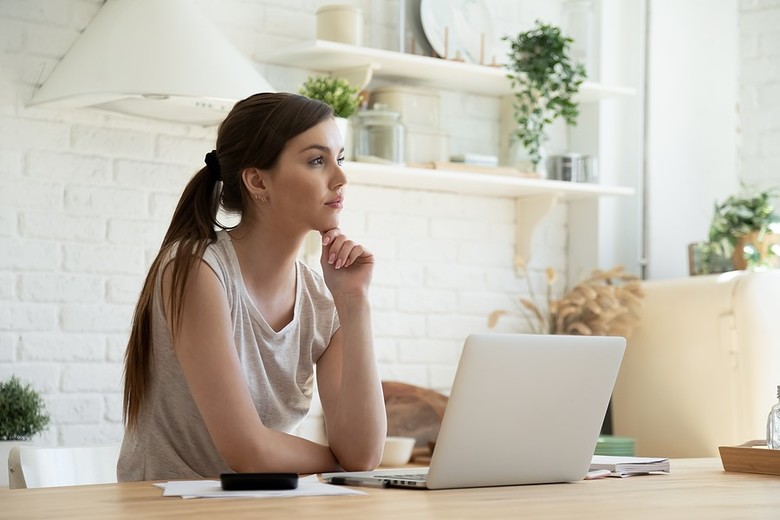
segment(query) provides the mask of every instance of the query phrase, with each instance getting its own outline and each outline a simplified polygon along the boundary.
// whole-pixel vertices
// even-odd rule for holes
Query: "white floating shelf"
[[[603,196],[629,196],[634,194],[634,189],[626,187],[605,186],[600,184],[547,180],[505,175],[497,175],[488,173],[419,168],[355,162],[345,162],[344,170],[350,183],[362,185],[436,191],[463,194],[519,198],[543,195],[553,196],[558,200],[576,200],[597,198]]]
[[[338,71],[370,68],[374,76],[389,80],[402,80],[409,84],[419,84],[449,90],[455,90],[493,96],[508,95],[513,92],[504,67],[485,66],[431,57],[421,56],[315,39],[254,57],[259,61],[279,65],[329,73]],[[582,102],[593,102],[612,97],[631,95],[635,93],[633,89],[623,87],[607,86],[586,81],[581,87],[578,99]]]

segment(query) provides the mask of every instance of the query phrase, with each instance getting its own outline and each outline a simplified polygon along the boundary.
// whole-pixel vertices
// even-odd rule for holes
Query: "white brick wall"
[[[121,118],[82,110],[60,112],[24,106],[42,74],[44,78],[101,6],[100,0],[3,0],[0,4],[0,380],[15,374],[43,392],[53,418],[52,427],[39,442],[67,444],[101,443],[121,439],[121,380],[122,358],[133,309],[145,272],[165,231],[180,191],[213,146],[215,130]],[[377,351],[382,377],[448,390],[465,334],[486,329],[486,314],[498,307],[511,308],[510,298],[524,289],[513,270],[515,213],[514,200],[350,185],[342,227],[370,246],[378,258],[372,294]],[[271,45],[283,45],[312,37],[315,11],[320,2],[311,0],[279,0],[248,3],[238,0],[197,0],[199,4],[246,55],[251,56]],[[442,94],[443,121],[451,133],[452,152],[497,153],[497,100],[451,92]],[[565,206],[560,206],[534,234],[536,271],[550,262],[565,268]],[[307,71],[258,65],[279,89],[297,90]],[[360,3],[369,14],[370,2]]]
[[[748,183],[766,187],[777,186],[780,178],[777,167],[780,157],[780,28],[780,2],[776,0],[740,0],[740,57],[741,75],[739,79],[740,95],[739,109],[741,128],[740,172],[742,179]]]

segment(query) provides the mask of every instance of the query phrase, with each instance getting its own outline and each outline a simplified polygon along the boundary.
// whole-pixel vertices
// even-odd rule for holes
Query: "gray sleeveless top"
[[[300,261],[296,265],[296,297],[293,320],[277,333],[267,323],[249,297],[244,285],[237,257],[228,232],[219,231],[217,241],[207,248],[203,260],[217,275],[227,296],[233,325],[235,345],[254,404],[264,425],[270,428],[289,433],[297,427],[308,412],[313,390],[313,367],[326,348],[339,323],[333,300],[321,276]],[[118,481],[170,479],[213,478],[230,469],[217,452],[191,395],[172,346],[171,335],[162,311],[160,277],[158,272],[153,305],[151,377],[146,400],[139,414],[137,429],[132,433],[126,431],[117,468]]]

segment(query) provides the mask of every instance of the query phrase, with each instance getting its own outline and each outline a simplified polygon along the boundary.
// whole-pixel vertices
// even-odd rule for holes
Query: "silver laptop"
[[[438,489],[567,482],[583,479],[589,468],[625,348],[625,338],[616,337],[506,334],[473,334],[466,339],[429,468],[408,468],[358,472],[325,473],[321,476],[327,482],[351,485],[368,485]]]

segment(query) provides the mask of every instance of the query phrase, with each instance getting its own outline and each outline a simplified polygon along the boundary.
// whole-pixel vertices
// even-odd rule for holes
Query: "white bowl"
[[[386,438],[383,455],[379,466],[401,466],[407,464],[411,458],[416,439],[412,437],[396,437],[390,436]]]

